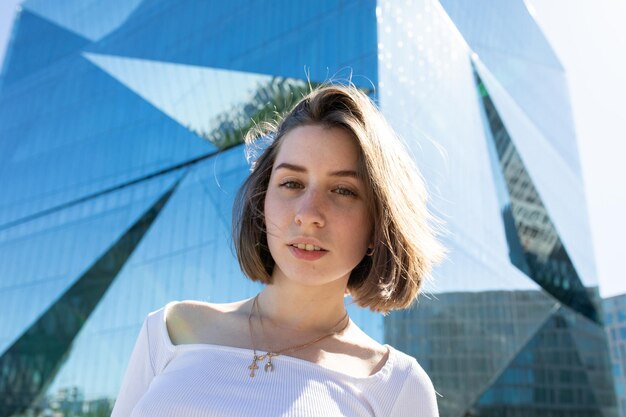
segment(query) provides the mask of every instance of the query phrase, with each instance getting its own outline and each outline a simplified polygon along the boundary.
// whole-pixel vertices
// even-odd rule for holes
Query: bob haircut
[[[372,241],[374,245],[373,255],[365,257],[352,271],[346,288],[357,305],[385,314],[391,310],[409,307],[416,298],[424,280],[429,274],[434,264],[443,258],[445,251],[430,223],[439,222],[428,212],[426,189],[420,173],[406,149],[369,97],[354,86],[325,84],[315,89],[303,98],[277,123],[254,127],[246,136],[246,146],[253,146],[258,138],[274,138],[252,165],[252,172],[239,190],[233,208],[233,240],[239,264],[244,274],[252,280],[272,284],[271,276],[275,263],[268,248],[264,217],[264,200],[275,160],[282,142],[287,134],[297,127],[314,125],[345,130],[357,142],[359,150],[358,169],[366,190],[365,198],[373,227]]]

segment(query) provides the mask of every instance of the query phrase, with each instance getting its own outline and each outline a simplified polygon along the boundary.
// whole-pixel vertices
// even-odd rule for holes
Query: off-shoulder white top
[[[163,417],[238,416],[271,417],[275,416],[296,417],[342,416],[351,417],[377,416],[402,417],[414,416],[437,417],[438,413],[434,388],[428,376],[414,358],[386,345],[389,350],[388,358],[384,366],[375,374],[365,377],[354,377],[301,359],[282,355],[273,359],[275,372],[264,372],[262,364],[252,379],[249,368],[253,354],[249,349],[207,344],[191,344],[173,345],[169,337],[165,321],[165,310],[173,302],[147,315],[141,328],[113,410],[112,417]]]

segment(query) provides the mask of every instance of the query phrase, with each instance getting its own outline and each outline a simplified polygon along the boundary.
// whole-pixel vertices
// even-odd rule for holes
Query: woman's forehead
[[[358,172],[359,158],[359,149],[356,142],[344,129],[323,127],[318,125],[298,127],[289,132],[282,138],[274,164],[274,170],[282,167],[300,171],[326,168],[328,172],[337,175],[344,175],[348,172]]]

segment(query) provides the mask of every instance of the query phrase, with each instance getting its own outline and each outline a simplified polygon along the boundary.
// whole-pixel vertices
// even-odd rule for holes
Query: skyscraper
[[[604,299],[603,304],[604,309],[606,330],[611,354],[613,376],[615,380],[615,389],[618,402],[619,413],[620,417],[626,416],[626,294],[622,294]]]
[[[521,0],[502,2],[422,1],[336,1],[319,3],[179,0],[50,1],[28,0],[17,15],[0,83],[0,315],[11,318],[0,323],[0,417],[49,408],[67,414],[106,415],[118,388],[143,317],[173,299],[200,299],[221,302],[253,295],[259,286],[243,278],[230,247],[230,210],[235,191],[250,169],[240,140],[244,131],[273,112],[284,109],[313,83],[347,78],[371,94],[412,152],[431,189],[433,211],[445,221],[449,258],[436,272],[417,308],[383,317],[350,306],[351,316],[373,337],[413,354],[433,378],[443,416],[477,415],[612,416],[616,413],[606,341],[602,328],[596,279],[575,137],[563,68]]]

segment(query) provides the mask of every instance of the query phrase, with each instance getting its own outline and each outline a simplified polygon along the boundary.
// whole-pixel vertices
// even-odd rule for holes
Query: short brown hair
[[[386,313],[391,310],[409,307],[417,296],[424,279],[430,272],[434,264],[442,259],[445,250],[438,240],[433,225],[437,220],[428,212],[426,189],[420,173],[406,149],[369,97],[352,85],[322,85],[309,93],[277,124],[261,126],[248,133],[246,143],[250,146],[260,137],[274,139],[253,164],[252,171],[240,189],[233,208],[233,239],[238,260],[243,273],[252,280],[271,285],[271,275],[275,264],[268,247],[264,221],[264,200],[274,163],[283,139],[287,133],[300,126],[319,125],[329,128],[342,128],[354,138],[359,148],[359,168],[367,193],[366,199],[373,226],[373,241],[375,245],[373,255],[367,256],[353,269],[348,282],[348,289],[355,303],[375,311]]]

